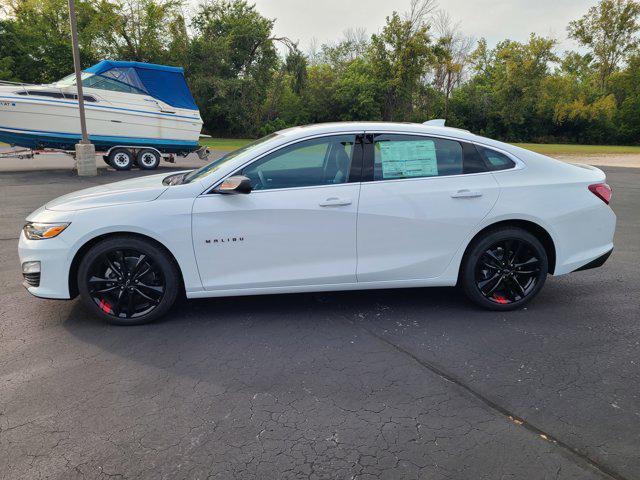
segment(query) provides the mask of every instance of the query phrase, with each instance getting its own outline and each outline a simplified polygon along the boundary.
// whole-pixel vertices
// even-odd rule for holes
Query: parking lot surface
[[[603,167],[614,190],[613,207],[618,216],[615,251],[603,268],[550,279],[540,295],[525,309],[507,314],[477,310],[455,289],[422,289],[243,297],[180,302],[161,323],[137,327],[110,327],[91,317],[77,299],[63,303],[32,298],[23,288],[17,254],[17,237],[25,216],[48,200],[77,189],[143,174],[103,170],[97,178],[76,178],[69,169],[0,169],[0,479],[60,478],[365,479],[640,478],[640,168]],[[162,169],[170,173],[182,164]]]

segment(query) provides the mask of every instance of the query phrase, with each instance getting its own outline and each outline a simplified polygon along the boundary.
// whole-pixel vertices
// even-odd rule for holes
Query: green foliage
[[[384,93],[381,114],[383,120],[397,120],[402,119],[411,114],[413,109],[413,95],[417,89],[418,83],[433,55],[430,46],[430,39],[427,25],[417,25],[409,20],[402,20],[398,13],[394,12],[391,17],[387,17],[387,22],[381,33],[372,35],[368,55],[371,66],[371,72]]]
[[[634,0],[601,0],[600,3],[590,8],[584,16],[569,23],[568,29],[569,35],[584,46],[590,48],[597,62],[600,86],[604,89],[609,78],[623,60],[637,49],[640,41],[637,34],[640,29],[640,3]]]
[[[524,43],[505,39],[491,48],[484,39],[472,43],[443,12],[433,13],[433,0],[414,0],[407,15],[392,11],[378,34],[368,36],[361,30],[348,30],[342,40],[316,48],[308,56],[286,37],[273,37],[274,20],[263,17],[248,0],[202,0],[188,21],[184,17],[185,0],[76,0],[82,64],[87,66],[105,58],[143,61],[184,66],[188,82],[201,112],[207,133],[228,136],[259,136],[294,125],[331,121],[370,120],[423,121],[430,118],[447,118],[447,124],[509,141],[527,141],[640,144],[640,3],[636,0],[602,0],[568,25],[568,34],[583,46],[580,52],[557,53],[554,40],[533,34]],[[2,0],[7,15],[0,22],[0,80],[44,83],[59,79],[73,71],[66,0]]]

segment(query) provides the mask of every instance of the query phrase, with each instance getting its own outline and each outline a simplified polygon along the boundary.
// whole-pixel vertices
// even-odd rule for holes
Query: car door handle
[[[463,189],[451,194],[451,198],[473,198],[480,197],[484,194],[478,191],[474,191],[466,189]]]
[[[353,201],[349,198],[345,198],[331,197],[324,200],[325,201],[319,203],[319,206],[323,207],[340,206],[345,206],[350,205]]]

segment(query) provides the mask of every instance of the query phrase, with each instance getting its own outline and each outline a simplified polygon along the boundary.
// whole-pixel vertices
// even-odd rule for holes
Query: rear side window
[[[479,152],[486,164],[489,170],[493,171],[509,169],[515,167],[515,163],[510,158],[503,154],[497,151],[487,148],[480,146],[476,146]]]
[[[374,180],[384,180],[414,178],[456,175],[467,173],[475,173],[487,170],[476,152],[471,145],[452,140],[432,137],[410,135],[380,134],[375,136],[374,143]]]

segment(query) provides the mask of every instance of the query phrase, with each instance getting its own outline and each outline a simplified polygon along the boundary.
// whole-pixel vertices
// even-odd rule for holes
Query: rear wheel
[[[159,166],[160,160],[160,155],[157,151],[150,149],[141,149],[137,155],[137,162],[140,169],[151,170],[155,169]]]
[[[493,310],[512,310],[523,306],[536,296],[544,284],[548,271],[548,259],[544,247],[537,238],[525,230],[514,227],[505,227],[488,232],[475,241],[463,260],[461,280],[462,286],[467,296],[478,305]]]
[[[134,161],[133,153],[129,149],[123,148],[116,148],[111,150],[108,156],[109,164],[117,170],[128,170],[132,168]]]
[[[131,237],[114,237],[100,242],[91,248],[81,261],[78,271],[78,288],[84,303],[101,318],[110,323],[122,325],[133,325],[151,322],[166,313],[176,299],[180,283],[177,267],[162,249],[148,241]]]

